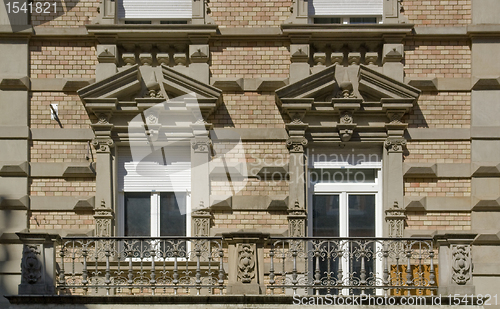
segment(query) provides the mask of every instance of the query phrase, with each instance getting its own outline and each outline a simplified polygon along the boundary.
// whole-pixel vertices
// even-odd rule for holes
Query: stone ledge
[[[30,136],[30,128],[27,126],[0,126],[0,138],[3,139],[28,139]]]
[[[240,139],[243,141],[251,141],[256,140],[263,141],[283,141],[288,139],[288,135],[285,129],[278,129],[274,128],[270,129],[252,128],[253,129],[230,128],[223,129],[213,129],[215,136],[211,136],[214,141],[230,141],[228,140],[237,141]]]
[[[488,126],[490,127],[484,126],[474,126],[472,127],[471,128],[471,138],[474,139],[500,139],[500,126]]]
[[[30,88],[30,81],[28,76],[16,76],[12,77],[8,76],[10,77],[0,77],[0,90],[29,90]]]
[[[403,163],[403,173],[405,178],[471,178],[471,165],[468,163]]]
[[[405,82],[421,90],[426,92],[445,91],[471,91],[471,78],[437,78],[415,77],[408,77],[410,78],[405,78]]]
[[[29,165],[27,161],[21,162],[1,162],[0,160],[0,176],[7,177],[11,176],[18,177],[24,177],[28,176],[29,172]]]
[[[408,196],[404,196],[405,207],[406,211],[413,211],[417,212],[428,211],[471,211],[471,197],[448,197]]]
[[[485,199],[479,198],[475,195],[472,200],[472,210],[477,211],[500,211],[500,197],[499,197],[495,199]]]
[[[411,141],[442,141],[444,140],[451,141],[470,140],[471,136],[470,129],[466,128],[462,129],[434,128],[408,128],[405,134],[405,138]]]
[[[65,178],[80,177],[95,177],[96,174],[95,169],[95,162],[82,162],[80,163],[31,163],[31,177],[39,177],[43,178],[52,177],[61,177]]]
[[[60,92],[75,92],[78,90],[95,82],[95,79],[73,78],[32,78],[31,81],[31,91],[45,92],[49,91]]]
[[[33,211],[90,211],[94,209],[95,201],[95,196],[81,196],[77,197],[69,196],[31,196],[31,202],[30,209]]]
[[[18,196],[20,197],[12,196],[1,196],[0,199],[0,209],[22,210],[27,210],[29,205],[29,198],[28,194],[23,196]]]
[[[231,77],[227,78],[211,78],[211,85],[220,89],[224,91],[247,92],[271,92],[276,90],[287,85],[288,83],[288,79],[282,78],[246,78]]]
[[[288,209],[288,196],[282,195],[275,195],[253,196],[237,196],[215,195],[210,195],[210,204],[212,209],[223,210],[268,210],[283,211]]]
[[[473,77],[472,84],[472,90],[499,90],[500,88],[500,76],[496,76],[494,77]]]
[[[91,141],[94,137],[94,132],[90,129],[70,129],[44,128],[42,129],[31,129],[32,140],[39,141]]]

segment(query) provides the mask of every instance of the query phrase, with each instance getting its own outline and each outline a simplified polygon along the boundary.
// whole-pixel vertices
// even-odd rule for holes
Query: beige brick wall
[[[31,179],[30,194],[32,196],[90,196],[95,195],[95,191],[96,187],[94,178],[43,178],[41,179]]]
[[[80,27],[91,23],[91,21],[99,15],[98,10],[100,2],[99,0],[71,0],[59,1],[33,0],[33,12],[31,15],[31,21],[33,26],[71,27]],[[37,3],[41,3],[44,10],[42,11],[36,9]],[[48,10],[46,3],[50,3],[50,7]],[[53,3],[56,3],[55,12]]]
[[[85,158],[89,148],[87,142],[51,141],[32,141],[32,144],[30,152],[30,161],[33,162],[89,162]],[[92,152],[94,159],[96,153]],[[89,149],[93,149],[92,145]]]
[[[410,128],[470,128],[471,112],[471,94],[467,92],[423,92],[418,100],[417,104],[405,117],[405,122],[407,122]]]
[[[58,117],[64,129],[65,128],[90,128],[91,121],[81,101],[76,93],[50,92],[32,92],[31,103],[30,124],[31,128],[61,128],[56,120],[51,120],[51,111],[50,104],[58,104]]]
[[[459,78],[469,78],[471,75],[471,50],[467,41],[443,40],[445,41],[412,41],[410,40],[405,42],[405,71],[406,77],[423,77],[432,78],[436,77]]]
[[[231,212],[228,211],[224,212],[218,212],[214,214],[214,223],[216,228],[251,229],[288,229],[288,223],[286,211],[239,211]]]
[[[290,8],[292,5],[292,0],[273,0],[269,1],[261,0],[254,0],[250,1],[240,0],[211,0],[209,4],[211,11],[210,15],[221,28],[228,27],[236,27],[249,26],[253,27],[274,26],[279,26],[291,15]]]
[[[94,229],[95,223],[92,213],[79,213],[77,214],[73,212],[39,212],[35,211],[31,213],[29,220],[30,229],[35,230],[70,229]]]
[[[284,122],[280,112],[275,102],[275,94],[271,92],[263,92],[259,93],[255,92],[235,93],[223,93],[224,101],[217,111],[207,120],[212,123],[215,128],[285,128]]]
[[[433,142],[413,141],[408,141],[407,148],[410,155],[404,157],[404,161],[408,163],[418,162],[423,163],[429,162],[430,163],[470,163],[470,141],[437,141]]]
[[[97,63],[97,59],[94,44],[93,42],[56,41],[52,40],[50,41],[34,41],[30,42],[31,78],[95,78],[95,67]]]
[[[404,11],[404,15],[408,17],[410,23],[420,26],[463,26],[471,23],[471,0],[404,0],[403,3]]]
[[[437,230],[458,231],[465,230],[463,231],[471,230],[471,224],[470,213],[464,212],[446,212],[434,213],[412,212],[407,212],[407,224],[406,229],[419,230]]]
[[[212,179],[211,184],[211,194],[214,195],[249,196],[261,196],[284,195],[288,195],[289,191],[289,182],[286,180],[258,180],[250,178],[246,181],[234,180],[230,183],[229,182],[216,179]]]
[[[405,196],[423,196],[456,197],[471,197],[471,179],[405,179],[404,188],[404,192]]]
[[[249,42],[227,41],[215,41],[211,47],[212,64],[210,69],[213,77],[240,77],[244,78],[275,77],[288,78],[289,72],[290,54],[284,42],[280,41],[259,41]]]

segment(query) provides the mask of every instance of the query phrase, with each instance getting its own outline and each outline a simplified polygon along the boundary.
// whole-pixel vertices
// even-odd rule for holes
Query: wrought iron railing
[[[123,293],[128,294],[178,294],[189,293],[193,289],[198,294],[205,290],[212,294],[222,294],[225,287],[225,279],[226,275],[223,267],[224,251],[222,245],[222,238],[212,237],[177,237],[173,238],[163,237],[154,238],[142,237],[67,237],[62,239],[59,249],[57,289],[62,293],[80,294],[99,293],[104,290],[107,295]]]
[[[58,275],[56,286],[60,294],[108,295],[125,294],[179,295],[184,294],[228,294],[226,288],[232,284],[231,279],[239,277],[226,271],[239,272],[237,254],[228,255],[228,242],[222,237],[66,237],[59,242],[57,255]],[[266,294],[339,294],[408,295],[412,294],[431,295],[437,290],[435,263],[437,251],[431,238],[361,238],[269,237],[263,246],[262,253],[249,258],[263,265],[264,272],[255,276],[254,280],[259,280]]]
[[[301,290],[309,294],[375,294],[384,295],[423,294],[427,293],[432,295],[437,288],[434,262],[437,252],[434,248],[432,239],[420,238],[310,238],[272,238],[269,251],[270,265],[268,289],[272,295],[277,291],[285,292],[291,289],[295,295]]]

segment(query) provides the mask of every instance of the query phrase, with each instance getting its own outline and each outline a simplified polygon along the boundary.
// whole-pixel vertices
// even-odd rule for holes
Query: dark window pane
[[[336,17],[332,18],[325,17],[323,18],[314,18],[314,24],[340,24],[341,22],[341,18]]]
[[[164,20],[159,22],[161,23],[159,24],[187,24],[187,21],[185,20]]]
[[[349,237],[375,237],[375,195],[360,195],[350,194],[348,198],[349,228]]]
[[[352,17],[354,18],[350,18],[350,24],[373,24],[377,23],[377,18],[375,17]]]
[[[125,236],[151,236],[151,197],[150,193],[125,193]]]
[[[170,192],[166,193],[160,193],[160,236],[186,236],[186,193],[175,193]]]
[[[127,20],[126,19],[125,24],[151,24],[151,21],[143,21],[135,20],[137,21],[131,20]]]
[[[338,237],[339,235],[339,195],[313,195],[313,236]]]

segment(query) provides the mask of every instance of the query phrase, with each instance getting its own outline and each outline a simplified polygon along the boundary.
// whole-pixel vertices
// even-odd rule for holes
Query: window
[[[118,19],[123,21],[127,24],[142,24],[146,23],[153,24],[164,24],[169,23],[178,24],[187,23],[187,21],[192,19],[192,0],[118,0]]]
[[[316,24],[372,24],[381,22],[383,11],[383,0],[310,0],[308,3],[308,12],[312,22]]]
[[[125,236],[149,236],[153,237],[166,236],[190,236],[190,206],[191,172],[190,147],[164,147],[153,152],[148,148],[134,148],[134,157],[127,147],[121,147],[118,151],[118,187],[120,192],[118,197],[119,213],[119,234]]]
[[[308,175],[309,181],[309,188],[308,235],[315,237],[330,237],[355,238],[378,237],[382,236],[381,155],[381,151],[374,149],[343,149],[329,154],[322,152],[309,154],[309,162],[311,162]],[[350,280],[349,273],[359,277],[361,269],[361,259],[349,258],[345,251],[342,258],[325,258],[319,262],[320,274],[330,273],[334,278],[338,278],[339,265],[343,272],[344,283]],[[368,259],[364,266],[367,274],[374,273],[382,267],[372,259]],[[344,249],[352,254],[360,247],[354,242],[346,242]],[[344,289],[342,293],[362,293],[359,289]],[[375,289],[366,289],[363,293],[374,294]],[[312,269],[316,269],[316,260],[312,261]],[[374,243],[368,250],[375,250]],[[332,246],[328,242],[323,246]],[[330,293],[339,293],[339,291],[330,291]],[[326,289],[319,292],[326,293]],[[327,252],[332,249],[325,248]]]
[[[189,228],[186,224],[189,222],[187,208],[188,197],[185,193],[163,192],[159,193],[127,192],[124,195],[124,236],[149,236],[153,237],[164,236],[187,236]]]

